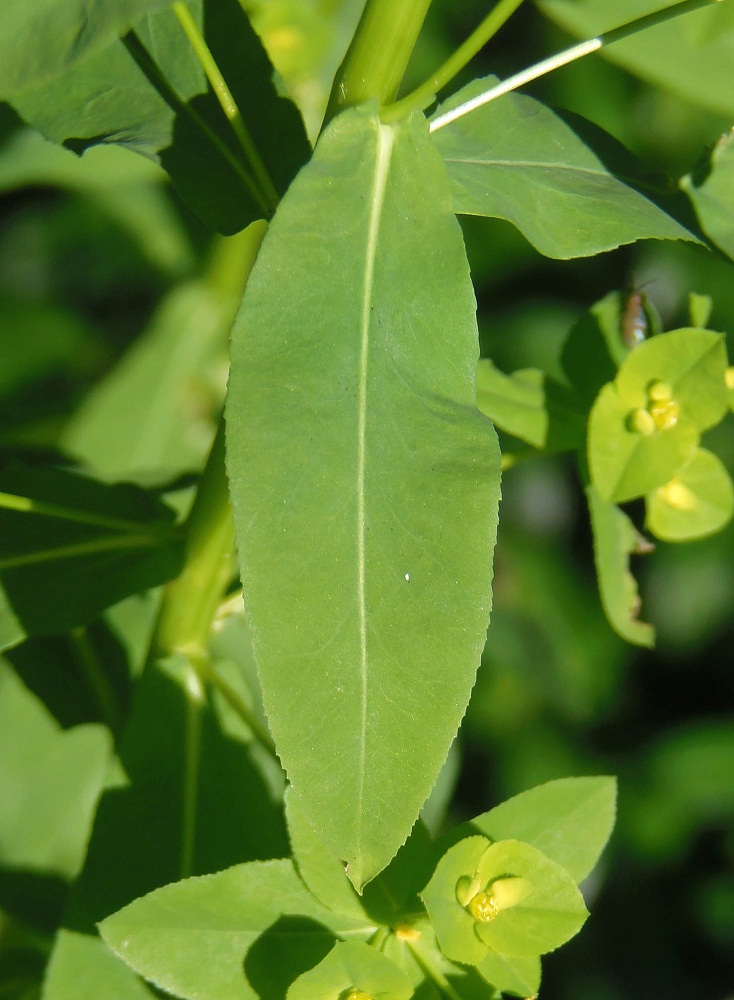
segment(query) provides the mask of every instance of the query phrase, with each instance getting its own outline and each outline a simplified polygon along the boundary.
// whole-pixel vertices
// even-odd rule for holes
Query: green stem
[[[212,665],[208,656],[200,659],[195,665],[200,677],[217,690],[222,695],[233,710],[250,730],[257,740],[276,762],[280,763],[275,750],[275,745],[270,734],[251,710],[232,687],[225,681]]]
[[[210,144],[229,165],[239,178],[266,215],[270,213],[270,207],[259,186],[230,148],[189,103],[181,99],[150,55],[133,30],[123,37],[122,41],[129,53],[152,84],[175,113],[189,118],[201,132]]]
[[[438,968],[436,968],[427,956],[413,942],[406,942],[408,948],[418,964],[431,981],[432,981],[447,1000],[463,1000],[460,996],[454,989],[449,981]]]
[[[83,669],[98,705],[102,719],[109,728],[114,731],[119,721],[118,707],[113,688],[91,640],[87,629],[83,627],[72,629],[70,636],[70,640],[77,658]]]
[[[205,692],[199,675],[194,665],[190,663],[186,666],[185,685],[186,707],[185,728],[183,810],[180,867],[181,878],[186,878],[193,874],[199,778],[201,751],[202,712],[205,701]]]
[[[268,209],[269,214],[273,214],[278,204],[278,194],[262,159],[244,121],[243,117],[214,57],[199,29],[184,0],[174,0],[172,7],[203,69],[240,145],[244,151]]]
[[[523,0],[500,0],[479,26],[434,74],[408,95],[383,109],[380,116],[383,122],[392,122],[414,110],[422,110],[430,105],[435,100],[437,93],[447,86],[496,33],[519,7]]]
[[[544,60],[513,76],[462,104],[433,119],[430,124],[430,131],[434,132],[507,93],[515,90],[563,66],[637,33],[671,19],[723,1],[719,0],[682,0],[675,5],[646,15],[573,46]]]
[[[160,545],[165,536],[140,533],[139,535],[116,535],[29,553],[17,555],[0,560],[0,571],[42,563],[129,548],[135,548],[154,547]]]
[[[120,532],[140,532],[141,523],[99,514],[90,511],[80,510],[60,504],[38,500],[24,496],[0,492],[0,508],[35,514],[103,528]]]
[[[381,106],[394,100],[432,0],[368,0],[353,39],[334,81],[326,116],[327,123],[340,109],[376,99]]]

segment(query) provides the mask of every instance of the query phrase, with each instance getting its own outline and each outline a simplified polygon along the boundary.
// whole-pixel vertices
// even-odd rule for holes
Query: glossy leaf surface
[[[187,1000],[272,1000],[302,973],[315,965],[330,951],[338,934],[349,933],[353,939],[366,938],[375,930],[369,924],[332,916],[305,888],[288,860],[239,865],[214,875],[193,878],[169,885],[136,901],[102,922],[100,929],[105,941],[130,965],[154,984]]]
[[[436,130],[431,136],[445,162],[451,179],[454,206],[457,213],[501,218],[513,223],[542,254],[563,259],[596,254],[641,239],[697,239],[693,234],[634,186],[643,180],[642,171],[623,147],[582,119],[569,118],[569,123],[544,105],[523,95],[507,94]],[[492,77],[469,84],[438,109],[439,115],[496,83]]]
[[[469,696],[484,641],[490,603],[491,562],[497,512],[500,461],[493,428],[475,407],[475,369],[478,351],[474,301],[461,236],[451,209],[446,173],[419,117],[386,127],[369,111],[340,114],[289,191],[263,244],[234,330],[228,416],[228,458],[246,605],[251,618],[266,707],[281,758],[313,829],[338,859],[349,864],[349,876],[358,888],[380,871],[404,841],[448,751]]]
[[[615,505],[601,499],[592,485],[586,489],[594,541],[594,553],[600,596],[608,620],[618,634],[629,642],[644,647],[652,647],[655,641],[655,631],[652,625],[639,620],[641,604],[636,581],[630,570],[629,561],[630,554],[639,554],[651,551],[650,543],[644,540],[626,514]]]

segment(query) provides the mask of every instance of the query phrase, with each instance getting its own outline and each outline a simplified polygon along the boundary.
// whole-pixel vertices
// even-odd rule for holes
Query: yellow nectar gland
[[[659,401],[666,402],[673,400],[673,392],[672,388],[669,384],[662,381],[654,381],[649,386],[647,392],[649,400],[653,402]]]
[[[726,369],[725,376],[725,384],[729,390],[734,390],[734,366],[731,366]]]
[[[677,423],[680,412],[678,404],[672,399],[658,401],[652,402],[648,409],[657,430],[665,430],[674,427]]]
[[[352,989],[346,996],[343,1000],[374,1000],[371,996],[363,991],[355,989]]]
[[[407,924],[400,924],[394,927],[394,935],[399,940],[407,942],[414,942],[420,939],[421,933],[418,929]]]
[[[658,490],[658,495],[662,501],[672,508],[682,512],[689,512],[694,510],[697,505],[697,499],[694,493],[682,482],[678,479],[674,478]]]
[[[468,909],[471,914],[477,921],[486,922],[492,921],[499,914],[499,907],[493,895],[486,892],[482,892],[475,895],[469,902]]]
[[[657,428],[654,419],[647,409],[639,408],[631,412],[628,418],[628,428],[631,432],[640,434],[646,436],[652,435]]]

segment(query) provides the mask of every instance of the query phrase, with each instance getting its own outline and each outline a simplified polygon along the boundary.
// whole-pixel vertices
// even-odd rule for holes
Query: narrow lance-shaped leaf
[[[384,867],[405,839],[437,775],[467,703],[485,637],[499,486],[499,455],[494,430],[475,408],[475,367],[478,354],[474,299],[459,228],[451,210],[448,181],[420,116],[388,127],[372,112],[351,111],[336,118],[282,203],[255,266],[234,332],[228,419],[228,456],[246,602],[253,626],[265,703],[282,762],[316,833],[348,868],[349,876],[358,888]]]
[[[537,250],[550,257],[562,259],[597,254],[640,239],[699,239],[666,210],[639,189],[650,182],[633,156],[610,136],[578,116],[561,116],[539,102],[523,95],[507,94],[434,131],[432,137],[448,168],[457,213],[502,218],[514,224]],[[489,78],[472,82],[440,107],[438,115],[489,88],[497,80]],[[675,205],[676,213],[688,206]]]

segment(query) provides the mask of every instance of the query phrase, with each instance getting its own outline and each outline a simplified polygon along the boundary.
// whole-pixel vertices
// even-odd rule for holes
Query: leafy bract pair
[[[479,361],[478,398],[480,407],[504,430],[540,450],[578,450],[581,473],[586,478],[601,596],[610,621],[627,640],[644,645],[652,644],[652,627],[638,621],[639,599],[627,565],[628,554],[651,549],[617,505],[644,496],[647,510],[646,528],[663,541],[684,541],[715,533],[730,520],[734,504],[732,482],[720,459],[699,444],[702,434],[721,422],[731,408],[731,376],[723,335],[705,328],[712,303],[695,296],[691,299],[692,326],[660,334],[659,321],[646,304],[640,322],[656,335],[639,343],[624,343],[625,306],[620,296],[614,293],[595,305],[570,333],[561,355],[566,382],[555,382],[536,370],[519,371],[507,377],[486,360]]]
[[[389,867],[358,896],[310,826],[292,790],[288,798],[288,817],[294,861],[255,862],[168,886],[138,900],[102,922],[101,933],[117,954],[153,983],[187,1000],[266,1000],[285,995],[290,1000],[379,1000],[408,1000],[422,984],[449,982],[454,996],[464,999],[493,995],[492,990],[519,996],[536,995],[540,981],[540,954],[554,949],[578,931],[588,914],[575,884],[587,875],[606,842],[614,820],[614,781],[609,778],[573,778],[553,782],[517,796],[433,843],[420,825]],[[496,894],[499,909],[493,919],[476,919],[471,902],[481,892]]]

